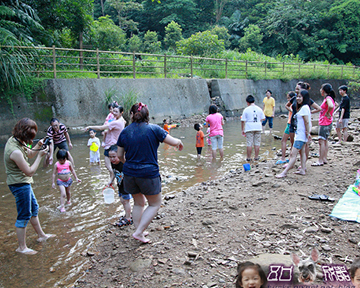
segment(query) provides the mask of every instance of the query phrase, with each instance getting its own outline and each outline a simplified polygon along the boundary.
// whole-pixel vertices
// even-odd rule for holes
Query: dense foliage
[[[74,48],[84,47],[89,49],[112,50],[191,55],[222,56],[226,50],[244,53],[249,50],[266,55],[283,59],[299,58],[303,61],[315,61],[326,63],[360,65],[360,0],[193,0],[169,0],[163,1],[143,0],[0,0],[0,37],[2,45],[38,45]],[[11,86],[21,78],[22,64],[20,57],[10,58],[9,49],[1,49],[0,59],[9,59],[11,65],[1,68],[1,80]],[[34,57],[30,50],[29,55]]]

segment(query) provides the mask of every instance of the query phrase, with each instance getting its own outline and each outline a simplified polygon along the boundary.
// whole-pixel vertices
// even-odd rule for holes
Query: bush
[[[193,55],[209,57],[218,55],[225,49],[223,40],[219,40],[217,35],[213,35],[209,30],[204,32],[200,32],[193,34],[190,38],[181,40],[176,43],[177,49],[178,54],[187,55]]]

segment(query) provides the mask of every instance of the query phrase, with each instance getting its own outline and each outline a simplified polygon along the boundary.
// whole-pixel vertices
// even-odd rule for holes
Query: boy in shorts
[[[109,150],[109,157],[114,174],[114,176],[108,184],[110,186],[113,182],[115,178],[117,179],[118,193],[125,212],[125,216],[120,217],[119,222],[115,224],[116,226],[121,227],[133,224],[132,218],[131,215],[131,210],[130,199],[132,198],[131,194],[126,193],[124,189],[123,181],[122,181],[124,176],[122,172],[123,168],[123,164],[120,160],[117,154],[117,150],[118,146],[116,145],[112,145]]]
[[[340,104],[338,108],[339,114],[339,118],[336,125],[336,131],[338,136],[339,142],[342,142],[342,135],[343,137],[343,141],[346,142],[348,137],[348,131],[347,133],[348,128],[348,124],[350,116],[350,100],[348,95],[347,94],[347,90],[348,90],[347,86],[343,85],[339,87],[339,93],[342,97],[342,99]],[[341,132],[342,129],[342,134]]]
[[[254,145],[255,155],[254,160],[256,161],[260,159],[259,156],[259,151],[260,147],[262,126],[262,122],[265,118],[265,114],[261,108],[254,104],[255,100],[252,95],[248,95],[246,100],[248,107],[244,109],[243,113],[241,117],[241,121],[242,135],[246,137],[247,147],[247,157],[246,161],[251,161],[252,147]]]

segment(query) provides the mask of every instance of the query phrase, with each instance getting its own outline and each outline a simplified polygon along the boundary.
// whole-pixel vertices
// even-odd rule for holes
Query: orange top
[[[198,131],[196,135],[196,147],[204,147],[204,133],[202,131]]]
[[[176,124],[171,125],[165,124],[164,125],[163,129],[169,133],[170,129],[177,127],[176,126]]]
[[[289,111],[288,118],[288,122],[286,123],[291,124],[291,121],[292,113],[293,112]]]

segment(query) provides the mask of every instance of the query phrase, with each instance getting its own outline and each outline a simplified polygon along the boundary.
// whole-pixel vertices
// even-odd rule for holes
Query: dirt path
[[[352,122],[350,132],[354,137],[354,142],[342,144],[330,144],[328,164],[321,167],[310,167],[311,163],[318,159],[312,158],[307,163],[307,176],[302,176],[291,173],[284,179],[277,179],[273,176],[281,170],[274,159],[252,164],[251,171],[245,173],[241,167],[227,173],[222,179],[202,183],[183,191],[172,198],[166,196],[157,216],[149,226],[149,230],[152,244],[141,245],[131,237],[135,227],[116,228],[110,225],[106,233],[99,236],[99,240],[92,250],[84,251],[83,256],[88,258],[87,270],[73,287],[233,287],[237,263],[264,253],[287,255],[292,252],[309,254],[311,249],[316,246],[321,255],[320,259],[325,263],[344,263],[349,266],[352,259],[360,256],[359,246],[360,238],[359,224],[331,219],[329,215],[336,203],[309,200],[307,196],[314,194],[325,194],[338,200],[355,180],[355,173],[359,166],[360,143],[359,139],[360,123],[357,118]],[[313,153],[318,152],[318,143],[314,141],[311,147]]]

